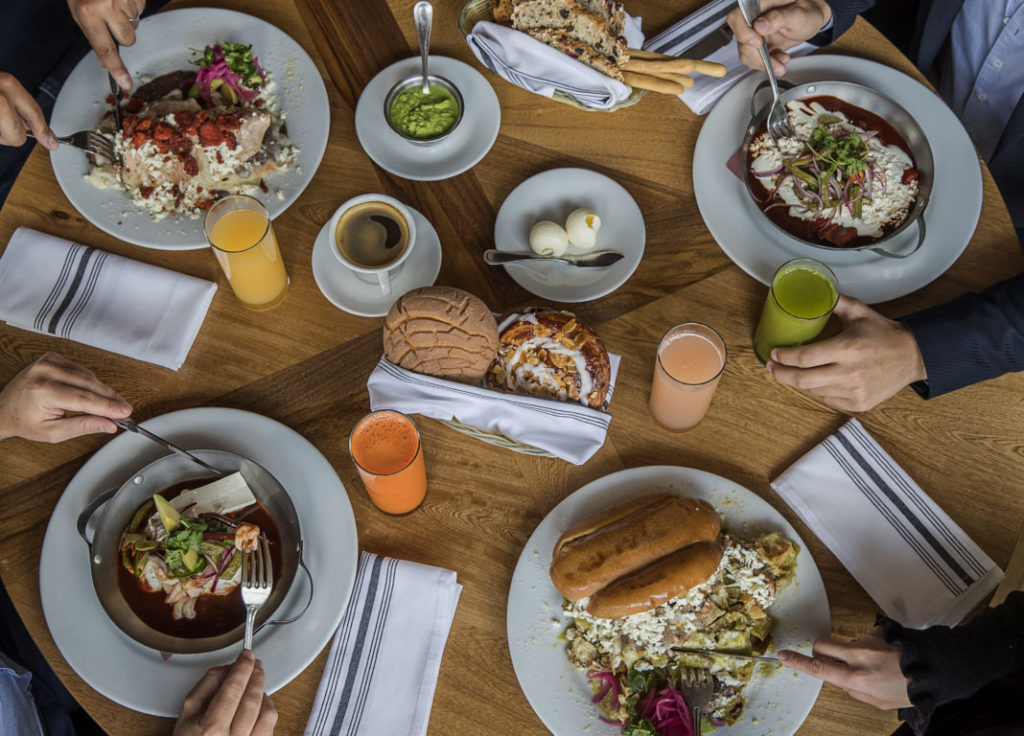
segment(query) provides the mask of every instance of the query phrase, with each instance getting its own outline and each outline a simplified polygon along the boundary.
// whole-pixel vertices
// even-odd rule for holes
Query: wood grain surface
[[[585,112],[527,93],[482,70],[501,101],[502,121],[497,143],[480,164],[464,174],[439,182],[408,182],[377,167],[359,147],[352,114],[361,90],[380,68],[417,52],[410,3],[333,0],[228,0],[216,4],[265,18],[295,38],[314,57],[328,84],[332,132],[325,159],[307,191],[274,223],[292,283],[284,305],[268,313],[249,312],[233,298],[209,251],[159,252],[127,245],[89,225],[61,194],[44,151],[34,152],[0,215],[0,244],[21,225],[222,283],[185,365],[176,372],[65,341],[0,326],[0,382],[45,350],[56,350],[88,366],[135,404],[137,421],[187,407],[211,405],[251,410],[283,422],[311,440],[337,470],[354,505],[361,549],[454,569],[464,587],[441,668],[428,734],[546,734],[515,681],[505,637],[506,598],[514,565],[529,534],[556,503],[590,480],[624,468],[655,464],[691,466],[725,476],[757,493],[782,513],[807,542],[826,583],[835,636],[854,637],[871,627],[876,609],[870,598],[771,489],[768,482],[846,419],[812,397],[775,383],[754,357],[750,339],[766,290],[729,261],[704,226],[693,198],[692,152],[702,120],[675,98],[650,93],[634,107],[611,114]],[[643,262],[627,284],[603,299],[573,306],[578,315],[597,328],[608,349],[623,355],[608,440],[585,466],[516,454],[465,437],[429,419],[420,421],[430,482],[425,505],[409,517],[389,518],[372,508],[347,453],[347,433],[369,407],[364,383],[381,351],[380,320],[355,317],[335,309],[317,290],[309,265],[314,237],[341,201],[365,192],[385,192],[421,210],[437,229],[444,251],[439,283],[468,288],[496,309],[539,303],[503,273],[482,263],[498,208],[512,189],[532,174],[562,166],[581,166],[609,175],[632,193],[645,217],[648,235]],[[1011,374],[925,403],[908,389],[860,418],[866,428],[999,565],[1006,566],[1024,516],[1021,470],[1024,465],[1024,376]],[[71,476],[108,437],[83,437],[54,447],[10,439],[0,444],[0,575],[31,633],[69,689],[111,735],[170,734],[172,721],[137,714],[98,695],[67,666],[47,631],[39,600],[38,559],[49,515]],[[707,321],[725,336],[730,358],[708,416],[698,428],[682,435],[660,431],[646,409],[656,343],[667,327],[683,320]],[[880,307],[885,314],[902,315],[1019,272],[1024,262],[1004,205],[985,167],[982,217],[967,250],[947,273],[922,290]],[[799,734],[855,736],[890,734],[897,720],[826,685]],[[282,715],[277,734],[302,734],[325,658],[325,652],[273,698]],[[907,59],[865,22],[860,21],[829,52],[870,58],[922,79]],[[479,67],[457,30],[458,0],[436,0],[432,50]],[[700,4],[629,0],[629,11],[643,16],[646,31],[655,33]]]

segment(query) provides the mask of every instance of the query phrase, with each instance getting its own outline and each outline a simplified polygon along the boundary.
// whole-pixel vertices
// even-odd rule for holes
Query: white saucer
[[[586,206],[597,212],[602,220],[594,250],[610,249],[623,253],[624,258],[608,268],[581,268],[554,261],[535,261],[508,264],[503,267],[519,285],[537,296],[559,302],[584,302],[607,295],[623,284],[635,271],[644,252],[646,232],[642,213],[629,192],[615,181],[599,173],[579,168],[559,168],[540,173],[526,180],[510,193],[501,206],[495,222],[495,248],[502,251],[530,252],[529,233],[536,221],[547,219],[562,224],[572,211]],[[589,251],[570,246],[568,254],[583,254]]]
[[[430,71],[451,81],[459,90],[464,100],[464,115],[458,126],[446,138],[429,145],[418,144],[407,140],[391,129],[384,117],[384,100],[394,84],[420,71],[420,61],[418,57],[401,60],[383,69],[366,86],[360,96],[355,113],[356,132],[361,145],[369,157],[384,169],[398,176],[413,180],[437,180],[449,178],[468,170],[485,156],[495,141],[500,125],[500,107],[497,96],[485,78],[470,66],[455,59],[432,55],[428,58]]]
[[[406,205],[413,215],[416,233],[416,240],[412,251],[398,273],[391,279],[392,293],[384,297],[376,284],[361,279],[355,272],[343,266],[333,253],[333,245],[329,221],[320,231],[315,242],[312,255],[312,269],[317,286],[326,298],[339,309],[358,316],[371,317],[385,316],[396,299],[414,288],[433,285],[439,273],[442,254],[439,237],[428,219],[415,209]]]

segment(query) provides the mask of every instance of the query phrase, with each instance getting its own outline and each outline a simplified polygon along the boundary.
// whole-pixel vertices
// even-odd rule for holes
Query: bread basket
[[[439,420],[438,421],[456,431],[499,447],[528,455],[543,457],[556,457],[552,453],[511,439],[501,434],[489,432],[464,424],[456,420]]]
[[[459,29],[464,39],[471,33],[474,26],[481,21],[494,22],[491,0],[467,0],[461,10],[458,20]],[[600,112],[610,112],[630,106],[639,101],[647,91],[634,88],[630,96],[621,102],[607,108],[596,108],[585,104],[567,93],[556,90],[551,99],[567,104],[581,110]]]

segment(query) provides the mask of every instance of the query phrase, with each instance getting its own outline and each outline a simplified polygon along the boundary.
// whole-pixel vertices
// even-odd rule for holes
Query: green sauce
[[[454,96],[442,86],[431,84],[429,93],[423,95],[421,85],[408,88],[397,95],[390,108],[390,120],[394,127],[405,136],[420,139],[427,139],[439,136],[453,127],[459,116],[459,105]]]

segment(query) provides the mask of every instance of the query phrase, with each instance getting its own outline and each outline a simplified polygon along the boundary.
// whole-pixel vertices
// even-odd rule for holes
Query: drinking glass
[[[658,347],[650,398],[650,411],[657,422],[665,428],[677,432],[691,429],[700,423],[707,411],[727,358],[726,346],[719,333],[709,326],[699,323],[683,323],[670,328],[663,337]]]
[[[754,345],[757,357],[765,364],[769,359],[773,348],[801,345],[813,341],[822,331],[838,300],[839,286],[835,275],[827,266],[813,259],[802,258],[786,262],[778,269],[773,277],[762,313],[755,332]]]
[[[274,308],[283,300],[288,288],[289,281],[267,210],[258,199],[245,195],[231,195],[215,202],[205,214],[204,228],[207,239],[235,295],[247,307],[258,310]]]
[[[349,450],[371,501],[382,511],[395,515],[406,514],[416,509],[423,501],[426,491],[426,477],[420,435],[414,422],[403,413],[391,410],[382,410],[365,415],[354,427],[349,437]]]

